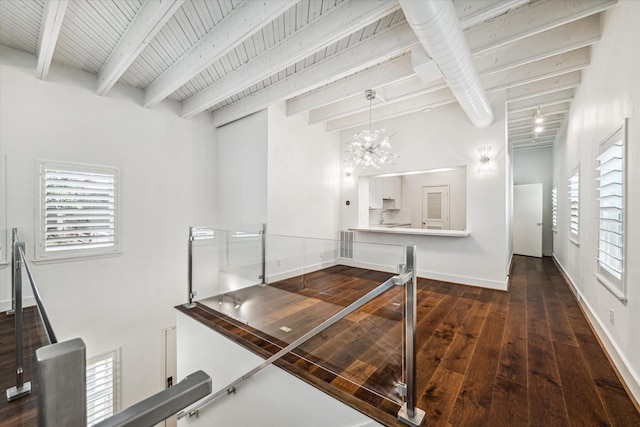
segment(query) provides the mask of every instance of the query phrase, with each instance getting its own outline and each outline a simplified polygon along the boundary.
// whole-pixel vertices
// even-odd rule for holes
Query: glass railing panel
[[[395,275],[404,263],[404,246],[349,242],[345,251],[345,241],[215,230],[213,239],[195,242],[193,276],[198,292],[196,300],[210,309],[223,314],[245,325],[248,330],[282,348],[292,343]],[[404,303],[402,285],[394,287],[295,349],[295,363],[305,366],[327,381],[351,390],[366,389],[370,396],[398,403],[402,401],[396,390],[397,383],[403,381],[403,325]],[[261,279],[262,267],[265,272],[265,285]]]
[[[257,225],[234,231],[222,230],[206,227],[192,227],[190,246],[190,254],[191,284],[194,292],[196,301],[219,295],[261,283],[263,251],[261,230]]]

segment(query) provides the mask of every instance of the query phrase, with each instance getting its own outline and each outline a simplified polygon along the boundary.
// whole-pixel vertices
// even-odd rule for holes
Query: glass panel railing
[[[232,231],[215,229],[206,227],[191,227],[189,238],[189,278],[190,286],[196,300],[224,294],[236,290],[262,283],[263,271],[263,232],[260,225]]]
[[[192,269],[194,300],[208,309],[234,319],[256,335],[283,348],[299,340],[340,312],[393,277],[406,263],[404,246],[354,242],[351,234],[336,240],[294,237],[255,233],[244,234],[232,231],[212,230],[214,238],[193,242]],[[392,286],[388,290],[289,352],[297,356],[294,362],[336,386],[368,393],[368,400],[383,400],[402,405],[403,399],[398,392],[398,383],[406,383],[403,372],[404,360],[404,287]]]

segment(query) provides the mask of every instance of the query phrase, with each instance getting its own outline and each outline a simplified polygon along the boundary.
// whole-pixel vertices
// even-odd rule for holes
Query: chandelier
[[[396,154],[391,153],[391,145],[389,141],[389,137],[382,137],[386,129],[372,130],[371,125],[371,110],[372,102],[376,96],[375,90],[367,90],[365,93],[366,99],[369,100],[369,130],[365,129],[355,134],[352,140],[347,143],[347,152],[350,156],[345,160],[353,167],[362,166],[363,168],[372,167],[379,170],[383,164],[391,164],[392,159],[400,157]]]

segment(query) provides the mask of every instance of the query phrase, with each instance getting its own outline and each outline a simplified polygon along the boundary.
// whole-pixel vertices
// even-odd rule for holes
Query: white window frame
[[[119,348],[92,357],[87,360],[86,370],[87,398],[87,426],[91,426],[113,415],[119,411],[119,386],[120,382],[119,373],[120,371],[119,367],[120,353]],[[104,407],[100,408],[101,402],[96,403],[96,400],[103,400]],[[95,368],[103,368],[95,372]]]
[[[120,190],[120,172],[118,168],[114,167],[40,160],[37,163],[37,177],[38,187],[37,200],[38,214],[36,218],[36,228],[35,261],[54,261],[80,259],[89,257],[115,255],[119,253],[119,244],[120,240],[119,223],[120,202],[119,198]],[[107,246],[96,247],[87,242],[85,247],[81,245],[76,248],[57,250],[47,249],[46,200],[46,170],[67,171],[71,173],[105,175],[113,176],[114,182],[114,191],[113,242]]]
[[[577,246],[580,245],[580,171],[580,164],[575,168],[572,172],[568,182],[569,210],[569,240]]]
[[[557,228],[558,208],[558,187],[556,183],[552,189],[551,195],[552,213],[552,231],[557,232]]]
[[[10,253],[12,252],[11,243],[9,240],[10,232],[7,226],[7,210],[6,195],[7,169],[6,154],[0,154],[0,265],[7,265],[10,261]]]
[[[596,180],[597,205],[596,236],[596,279],[600,283],[622,302],[626,304],[627,298],[626,263],[626,209],[627,193],[626,184],[627,158],[626,154],[627,136],[627,118],[622,124],[599,144],[595,170]],[[620,267],[618,272],[615,267],[608,265],[604,259],[607,251],[600,249],[609,244],[601,240],[601,234],[610,232],[619,235],[619,245]],[[612,194],[602,196],[611,185],[602,185],[601,175],[602,171],[615,171],[619,169],[611,170],[614,161],[615,168],[620,167],[620,195]],[[612,196],[621,198],[620,205],[620,212],[616,218],[611,218],[611,208],[607,207]],[[612,158],[610,149],[614,149],[615,144],[620,146],[620,157]],[[621,225],[617,230],[605,229],[607,222],[610,226],[612,222],[617,222]],[[610,183],[616,185],[618,180]],[[610,211],[608,216],[604,211]],[[606,152],[610,156],[603,156]],[[603,221],[606,216],[610,218]],[[615,158],[621,161],[615,162]]]

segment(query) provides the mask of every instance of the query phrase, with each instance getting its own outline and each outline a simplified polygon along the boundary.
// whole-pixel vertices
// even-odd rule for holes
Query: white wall
[[[338,239],[340,191],[340,146],[338,134],[326,133],[322,124],[309,126],[304,114],[286,118],[285,103],[279,103],[268,108],[268,233],[286,235],[333,239]]]
[[[283,427],[312,426],[322,427],[329,426],[345,426],[372,427],[381,425],[356,410],[334,399],[325,393],[275,366],[271,365],[236,387],[235,394],[222,396],[200,411],[198,417],[187,417],[180,420],[178,425],[182,427],[239,426],[279,426]],[[191,373],[200,369],[212,376],[213,394],[263,362],[263,359],[182,313],[177,312],[178,377],[182,378]]]
[[[216,148],[218,187],[216,209],[217,227],[229,229],[249,225],[268,223],[268,234],[336,239],[339,219],[340,167],[339,143],[337,135],[326,133],[321,125],[308,126],[304,115],[286,117],[285,103],[279,103],[259,112],[217,129]]]
[[[640,178],[640,91],[638,41],[640,37],[640,1],[620,1],[616,6],[605,13],[602,39],[593,47],[591,66],[583,71],[582,82],[573,101],[565,136],[555,148],[553,180],[558,182],[559,196],[558,232],[554,237],[554,255],[577,290],[581,302],[622,375],[636,398],[640,400],[640,314],[640,193],[637,188]],[[599,143],[620,125],[624,117],[629,117],[627,149],[626,226],[626,269],[628,292],[628,302],[624,304],[617,299],[594,278],[596,267],[595,251],[597,234],[596,211],[597,207],[595,169]],[[569,210],[567,188],[569,175],[579,162],[581,167],[580,186],[580,246],[569,243]],[[609,320],[610,310],[614,310],[614,325]]]
[[[267,222],[267,112],[264,110],[217,129],[216,142],[216,164],[210,166],[215,169],[217,174],[216,227],[223,229],[233,229]]]
[[[506,173],[506,178],[504,183],[505,187],[505,192],[506,198],[505,202],[506,208],[504,213],[507,226],[506,241],[507,248],[506,257],[506,262],[508,266],[508,272],[511,271],[513,252],[513,187],[514,183],[513,176],[513,148],[511,144],[509,144],[504,157],[504,165]],[[507,108],[505,104],[505,112]]]
[[[126,407],[162,389],[164,380],[161,368],[161,331],[175,323],[174,306],[186,301],[187,253],[187,226],[212,218],[215,183],[214,130],[206,116],[184,121],[177,114],[179,105],[168,101],[150,110],[141,107],[143,92],[119,84],[105,97],[96,96],[97,77],[53,63],[47,81],[35,80],[35,57],[0,46],[0,150],[7,155],[7,227],[18,227],[27,247],[27,257],[33,259],[36,190],[36,159],[43,159],[115,166],[121,170],[121,253],[113,257],[30,265],[59,340],[81,337],[86,343],[88,357],[121,346],[122,407]],[[0,269],[0,299],[4,310],[10,299],[10,267]]]
[[[513,155],[513,165],[514,185],[541,183],[543,188],[543,218],[542,241],[542,250],[544,256],[551,256],[553,249],[553,243],[551,193],[553,186],[553,150],[550,148],[542,149],[515,151]],[[563,182],[558,184],[559,191],[564,191],[566,187]]]
[[[506,290],[507,267],[510,256],[508,252],[507,203],[507,182],[509,175],[506,159],[504,97],[500,94],[492,94],[490,98],[496,119],[490,127],[480,130],[473,127],[466,116],[457,104],[440,107],[426,113],[419,113],[372,124],[379,127],[383,126],[390,135],[396,133],[391,140],[394,151],[400,156],[394,163],[380,170],[371,169],[356,171],[359,175],[367,176],[385,173],[395,173],[465,165],[467,169],[467,226],[470,236],[465,238],[379,234],[357,232],[357,241],[418,245],[418,272],[420,276],[454,282]],[[341,229],[358,227],[358,190],[357,176],[352,183],[346,182],[342,184]],[[487,174],[478,174],[479,158],[477,148],[483,145],[493,145],[492,160],[495,172]],[[341,132],[341,141],[350,141],[354,130]],[[344,205],[345,200],[352,202],[349,206]]]

